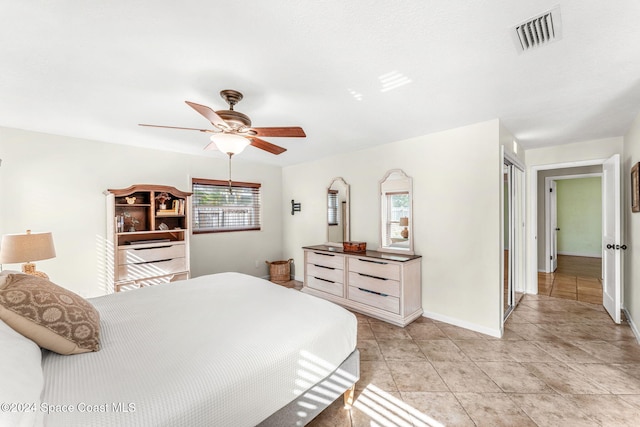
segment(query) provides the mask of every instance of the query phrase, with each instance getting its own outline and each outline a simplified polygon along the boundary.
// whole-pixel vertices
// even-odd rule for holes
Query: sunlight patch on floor
[[[364,413],[371,419],[370,426],[381,427],[445,427],[443,424],[416,409],[399,399],[384,391],[370,383],[360,394],[355,401],[353,406]]]

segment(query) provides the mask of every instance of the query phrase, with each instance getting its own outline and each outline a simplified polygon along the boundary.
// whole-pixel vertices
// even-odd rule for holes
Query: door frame
[[[608,158],[597,159],[540,165],[533,165],[529,167],[529,208],[529,233],[528,262],[529,260],[527,287],[526,292],[532,294],[538,294],[538,242],[537,238],[538,232],[537,227],[538,211],[538,187],[537,183],[538,177],[538,172],[546,170],[558,169],[575,167],[603,165]]]
[[[510,277],[516,279],[516,282],[524,288],[521,292],[526,293],[527,244],[526,237],[527,216],[526,215],[526,188],[527,170],[524,164],[514,155],[505,150],[503,145],[501,151],[502,162],[501,171],[501,181],[504,186],[504,167],[512,166],[521,172],[520,196],[518,200],[514,201],[514,190],[511,184],[513,175],[509,172],[509,202],[512,207],[514,203],[520,206],[520,212],[522,223],[517,226],[523,228],[521,242],[517,251],[517,257],[516,262],[512,262],[516,253],[515,244],[513,240],[513,231],[515,227],[513,209],[508,209],[509,213],[509,227],[510,231],[509,252],[509,262]],[[504,286],[505,262],[503,254],[501,252],[500,261],[501,269],[500,282],[501,286],[500,295],[501,329],[502,334],[504,323],[517,304],[510,306],[505,312],[504,307]],[[500,213],[500,236],[501,246],[504,250],[504,237],[505,222],[504,213],[505,209],[504,188],[501,188],[500,195],[501,206]],[[517,263],[518,267],[517,270],[513,265]],[[517,272],[517,277],[513,275]]]
[[[551,257],[554,253],[553,243],[553,233],[554,231],[551,225],[554,214],[557,219],[557,208],[556,212],[552,212],[550,201],[552,197],[550,192],[546,190],[546,189],[550,188],[552,180],[553,181],[594,177],[598,177],[602,178],[603,174],[601,173],[586,173],[584,174],[565,175],[545,177],[545,232],[546,239],[545,244],[545,273],[551,273],[554,271],[553,264]],[[557,249],[555,255],[557,261]]]

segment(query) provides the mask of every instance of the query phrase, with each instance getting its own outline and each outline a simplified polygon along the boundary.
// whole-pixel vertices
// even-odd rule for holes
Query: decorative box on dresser
[[[190,227],[189,214],[191,193],[181,191],[171,186],[147,185],[142,184],[123,189],[110,189],[104,192],[107,198],[107,233],[109,266],[108,279],[116,292],[180,280],[188,279],[190,275],[189,240],[190,236]]]
[[[403,255],[373,251],[359,252],[345,252],[342,248],[324,245],[304,247],[304,257],[305,273],[302,291],[331,301],[356,311],[403,327],[422,315],[421,296],[421,257],[417,255]]]

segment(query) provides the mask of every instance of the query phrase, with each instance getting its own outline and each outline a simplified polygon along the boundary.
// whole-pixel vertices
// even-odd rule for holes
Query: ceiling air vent
[[[536,16],[513,27],[511,32],[519,54],[561,39],[562,37],[562,30],[559,5],[542,14]]]

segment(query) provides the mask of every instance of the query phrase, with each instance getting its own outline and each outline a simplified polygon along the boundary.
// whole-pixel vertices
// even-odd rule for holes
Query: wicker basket
[[[270,270],[270,280],[282,282],[291,280],[290,277],[290,265],[293,259],[288,260],[274,261],[273,262],[265,261],[269,266]]]

